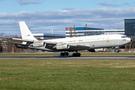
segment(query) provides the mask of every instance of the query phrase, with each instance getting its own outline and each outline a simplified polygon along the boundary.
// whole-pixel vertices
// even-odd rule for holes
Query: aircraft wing
[[[27,42],[34,42],[34,40],[22,39],[16,38],[12,38],[12,40],[20,41]]]
[[[53,50],[47,48],[41,47],[29,47],[30,49],[39,50],[52,52]]]
[[[58,45],[57,47],[57,44],[51,43],[46,43],[46,45],[41,47],[36,47],[38,46],[34,47],[28,47],[31,49],[40,50],[44,51],[48,51],[52,52],[53,50],[53,52],[58,51],[74,51],[87,49],[90,47],[83,45],[74,45],[66,46],[65,43],[62,47],[62,45]]]
[[[21,41],[24,43],[19,43],[11,42],[11,43],[16,45],[16,46],[29,48],[32,49],[46,51],[62,51],[63,50],[74,51],[88,49],[89,47],[89,46],[85,44],[77,44],[63,43],[59,43],[54,41],[42,40],[37,41],[39,40],[35,41],[35,40],[24,39],[12,38],[12,40]]]
[[[89,45],[85,44],[69,44],[70,46],[69,50],[73,51],[80,50],[84,50],[90,48]]]
[[[11,42],[7,42],[9,43],[17,45],[27,45],[22,43]]]
[[[74,51],[86,49],[90,48],[89,47],[89,46],[85,44],[76,44],[64,43],[50,42],[45,42],[45,48],[50,49],[54,51],[59,51],[63,50]]]

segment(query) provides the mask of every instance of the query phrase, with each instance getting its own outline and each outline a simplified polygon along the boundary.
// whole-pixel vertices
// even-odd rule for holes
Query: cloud
[[[125,5],[130,5],[130,4],[126,2],[126,3],[123,4]]]
[[[104,6],[122,6],[114,3],[107,3],[101,2],[103,3],[98,3],[99,5]]]
[[[28,12],[24,11],[16,13],[9,13],[11,14],[5,13],[0,13],[0,21],[1,19],[0,26],[0,31],[1,29],[3,33],[16,34],[20,34],[20,32],[18,22],[21,21],[26,21],[26,23],[31,29],[32,33],[51,33],[51,25],[54,25],[54,32],[58,34],[60,34],[60,31],[63,35],[65,32],[65,27],[73,27],[74,25],[77,26],[85,26],[86,22],[89,28],[90,27],[95,27],[108,29],[113,28],[119,27],[120,28],[124,28],[124,19],[131,18],[135,18],[135,7],[131,7],[131,8],[120,9],[112,8],[101,8],[86,10],[74,10],[76,9],[70,10],[52,10],[44,12]]]
[[[41,2],[39,1],[30,1],[22,0],[18,2],[18,4],[23,5],[36,4],[41,4]]]
[[[74,8],[63,8],[63,10],[74,10]]]

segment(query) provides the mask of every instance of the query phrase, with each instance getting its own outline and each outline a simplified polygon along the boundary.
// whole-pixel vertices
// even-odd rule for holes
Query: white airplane
[[[94,49],[101,48],[116,47],[124,45],[130,42],[132,40],[124,35],[102,35],[86,36],[80,37],[64,38],[57,39],[43,40],[38,40],[33,36],[31,32],[27,26],[24,21],[20,21],[22,22],[19,22],[22,38],[23,39],[16,38],[12,38],[12,40],[24,41],[22,42],[24,43],[13,43],[18,47],[24,48],[28,49],[27,48],[39,50],[45,51],[58,52],[64,52],[59,55],[63,56],[67,56],[69,55],[68,52],[74,52],[74,51],[77,53],[73,53],[73,56],[78,56],[78,57],[82,55],[76,51],[83,50],[89,50],[89,51]]]

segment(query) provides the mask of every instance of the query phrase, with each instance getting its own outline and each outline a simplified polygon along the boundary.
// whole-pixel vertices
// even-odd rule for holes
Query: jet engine
[[[71,47],[67,44],[63,44],[61,45],[57,45],[55,46],[57,50],[65,49],[69,49]]]
[[[34,47],[40,47],[45,46],[45,42],[39,41],[35,41],[33,44]]]
[[[95,49],[88,49],[89,52],[95,52]]]

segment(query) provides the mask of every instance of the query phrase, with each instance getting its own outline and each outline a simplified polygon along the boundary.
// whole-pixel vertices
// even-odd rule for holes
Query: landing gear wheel
[[[68,54],[70,53],[66,53],[66,56],[70,55]]]
[[[64,56],[64,53],[60,53],[60,56]]]
[[[115,52],[118,53],[121,51],[117,49],[116,48]]]
[[[73,53],[73,57],[80,57],[82,55],[79,53]]]
[[[70,54],[67,52],[65,53],[60,53],[60,56],[65,57],[63,56],[68,56]]]

